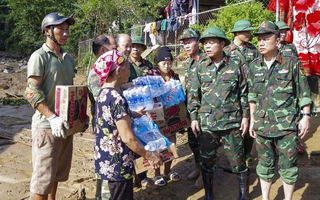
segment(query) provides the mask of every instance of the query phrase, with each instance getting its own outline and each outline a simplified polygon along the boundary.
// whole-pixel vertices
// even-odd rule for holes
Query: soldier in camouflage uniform
[[[237,64],[241,65],[246,64],[246,66],[249,66],[249,62],[250,64],[257,56],[258,58],[259,53],[255,46],[250,43],[249,42],[249,41],[251,37],[251,31],[255,29],[254,28],[248,20],[245,20],[241,19],[243,20],[238,20],[234,25],[233,29],[229,32],[234,33],[234,40],[230,42],[232,43],[224,48],[225,53],[231,57]],[[254,137],[253,139],[249,134],[246,134],[244,138],[244,148],[246,159],[246,163],[248,166],[252,163],[252,159],[251,152],[254,141]],[[244,70],[247,71],[247,69]]]
[[[257,33],[254,34],[258,36],[258,45],[261,55],[250,64],[248,74],[248,84],[249,90],[248,99],[250,107],[250,125],[249,132],[252,137],[256,138],[256,148],[258,153],[259,161],[256,170],[260,180],[263,200],[269,199],[269,194],[272,182],[275,172],[275,163],[278,158],[279,173],[283,181],[284,194],[286,200],[292,199],[295,183],[298,178],[298,168],[297,164],[298,146],[298,137],[303,138],[308,132],[310,124],[310,107],[312,103],[310,91],[306,77],[300,61],[296,56],[288,55],[282,53],[277,50],[277,45],[280,41],[279,29],[273,22],[265,21],[260,26]],[[300,116],[300,109],[303,113]]]
[[[223,51],[223,47],[230,44],[224,33],[219,27],[209,27],[200,38],[200,42],[204,44],[204,49],[208,58],[201,61],[199,65],[195,68],[195,72],[192,79],[191,88],[188,94],[188,109],[190,113],[192,130],[199,143],[199,150],[198,159],[202,169],[202,173],[205,192],[205,199],[209,200],[213,199],[213,174],[216,169],[216,154],[221,140],[233,172],[238,174],[239,190],[239,199],[242,200],[248,199],[250,171],[245,164],[245,156],[243,152],[243,135],[247,132],[248,128],[249,108],[247,98],[247,85],[243,70],[243,66],[240,66],[227,56]]]
[[[95,118],[95,102],[101,88],[99,82],[99,78],[92,67],[89,73],[87,79],[88,96],[91,103],[91,107],[90,107],[92,118],[92,127],[94,127],[93,122],[94,124]],[[103,34],[104,35],[100,35],[95,38],[92,44],[92,48],[94,55],[95,53],[96,58],[98,58],[106,52],[111,50],[116,49],[116,45],[115,40],[112,36]],[[108,187],[104,187],[103,190],[103,194],[102,191],[102,183],[104,186],[108,186],[108,184],[106,180],[103,180],[98,177],[97,177],[96,198],[97,200],[101,199],[101,196],[105,196],[110,194],[109,189]]]
[[[132,48],[131,53],[129,57],[130,67],[130,76],[128,82],[132,82],[132,80],[140,76],[145,76],[147,72],[153,68],[153,65],[149,61],[142,58],[141,56],[142,52],[146,49],[146,45],[143,42],[141,37],[136,35],[134,35],[131,37],[132,43]]]
[[[283,54],[287,54],[289,55],[293,54],[294,56],[298,56],[298,53],[296,47],[293,43],[285,41],[287,35],[287,31],[291,29],[290,28],[285,22],[281,21],[278,21],[274,23],[279,27],[280,33],[280,44],[279,42],[278,47],[279,51],[283,53]]]
[[[200,34],[197,30],[190,28],[183,30],[183,33],[180,39],[180,41],[182,41],[184,49],[188,56],[184,63],[185,73],[185,88],[186,96],[188,95],[188,91],[191,87],[191,80],[194,74],[194,70],[201,60],[207,57],[205,53],[204,53],[199,49],[200,43],[198,40],[200,36]],[[191,173],[188,175],[188,179],[193,179],[198,178],[196,182],[195,183],[195,187],[198,188],[202,188],[203,184],[201,172],[201,168],[199,163],[197,153],[198,155],[199,147],[198,141],[195,137],[191,129],[192,128],[188,128],[188,141],[190,148],[192,151],[194,155],[195,163],[195,170]]]
[[[280,33],[280,42],[278,46],[279,51],[283,53],[284,54],[296,56],[298,57],[298,53],[296,47],[293,43],[285,41],[287,35],[287,31],[291,29],[290,28],[285,22],[281,21],[277,21],[275,24],[279,27]],[[299,145],[298,152],[301,154],[305,153],[305,147],[299,139]]]
[[[141,76],[145,76],[148,71],[153,68],[153,65],[149,61],[142,58],[141,55],[146,48],[146,46],[143,42],[141,37],[136,35],[132,35],[134,36],[131,36],[132,46],[129,58],[130,68],[130,74],[128,82],[132,82],[132,80],[136,78]],[[148,182],[147,176],[147,172],[143,172],[139,174],[138,175],[134,174],[135,180],[135,185],[140,187],[140,185],[142,186],[146,186]]]

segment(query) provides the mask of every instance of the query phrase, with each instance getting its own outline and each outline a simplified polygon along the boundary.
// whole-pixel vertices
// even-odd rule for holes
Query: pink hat
[[[108,77],[110,72],[112,71],[123,64],[125,59],[123,55],[119,52],[116,50],[112,50],[105,53],[98,58],[93,67],[93,68],[95,72],[98,76],[100,80],[99,82],[101,87],[103,85],[105,81]]]

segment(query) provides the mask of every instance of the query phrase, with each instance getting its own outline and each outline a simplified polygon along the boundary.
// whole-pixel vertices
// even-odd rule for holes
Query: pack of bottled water
[[[186,99],[182,85],[179,80],[172,80],[165,83],[166,90],[167,92],[157,97],[157,101],[161,102],[163,106],[167,108],[185,101]]]
[[[170,143],[168,139],[160,133],[160,131],[158,127],[151,119],[144,115],[143,117],[137,118],[134,119],[133,131],[135,135],[141,142],[145,147],[146,150],[152,151],[156,151],[170,145]]]
[[[129,88],[128,89],[123,91],[123,94],[127,101],[129,106],[130,110],[135,111],[136,111],[144,107],[145,107],[146,110],[149,110],[153,108],[154,102],[153,98],[151,96],[151,92],[149,87],[147,86],[138,86]]]
[[[167,92],[168,92],[167,88],[165,85],[166,82],[165,82],[161,76],[140,76],[142,77],[138,77],[132,81],[133,85],[133,87],[142,86],[148,86],[151,91],[151,98],[157,97]]]

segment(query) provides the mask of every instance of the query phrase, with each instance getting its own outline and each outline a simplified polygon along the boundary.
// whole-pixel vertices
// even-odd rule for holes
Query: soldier
[[[136,35],[133,35],[131,38],[132,44],[132,48],[131,53],[129,59],[130,65],[131,63],[130,70],[130,74],[129,81],[127,82],[132,82],[132,80],[140,76],[145,76],[147,72],[153,68],[153,65],[149,61],[142,58],[141,56],[142,52],[146,49],[146,45],[143,42],[141,37]]]
[[[153,68],[153,65],[149,61],[142,58],[141,55],[146,48],[146,46],[142,40],[141,36],[133,35],[131,38],[132,43],[132,47],[130,55],[128,61],[129,59],[130,65],[130,72],[129,81],[127,82],[132,82],[132,80],[140,76],[145,76],[147,72]],[[143,172],[135,176],[135,185],[138,186],[147,186],[148,182],[147,176],[147,172]]]
[[[277,21],[275,24],[279,27],[280,33],[280,42],[278,46],[278,50],[284,54],[286,54],[296,56],[298,57],[298,53],[296,47],[293,43],[286,41],[285,40],[287,35],[287,31],[291,29],[290,28],[285,22],[281,21]],[[298,151],[301,155],[302,154],[306,151],[305,148],[305,147],[299,139],[299,146]]]
[[[200,38],[200,42],[204,44],[204,49],[208,58],[201,61],[199,65],[195,68],[195,72],[192,79],[191,88],[188,94],[188,109],[190,113],[192,130],[199,143],[199,150],[198,159],[201,167],[205,192],[205,199],[209,200],[213,199],[213,174],[216,169],[216,155],[221,139],[233,172],[238,174],[239,190],[239,199],[243,200],[248,198],[250,170],[245,163],[245,157],[243,153],[243,140],[242,138],[248,129],[248,124],[249,110],[247,98],[247,87],[246,80],[243,73],[243,67],[238,65],[223,52],[223,46],[231,44],[223,32],[219,27],[209,27]]]
[[[246,66],[249,66],[249,62],[250,64],[257,56],[258,58],[259,53],[255,46],[250,43],[249,42],[249,41],[251,37],[251,31],[255,29],[254,28],[248,20],[240,20],[235,23],[233,29],[229,32],[234,33],[234,38],[233,42],[232,40],[230,45],[226,46],[224,49],[225,53],[231,57],[237,64],[241,65],[246,64]],[[254,140],[249,134],[246,134],[244,138],[244,149],[246,158],[246,162],[247,166],[251,165],[252,161],[251,151],[253,146]],[[247,71],[247,69],[244,70]]]
[[[185,62],[185,87],[186,97],[188,94],[188,90],[191,86],[191,80],[193,76],[193,71],[197,65],[198,65],[200,60],[204,59],[206,56],[206,54],[202,52],[199,48],[200,44],[199,40],[200,34],[197,30],[190,28],[184,30],[181,38],[180,39],[183,43],[184,50],[188,56]],[[197,178],[197,181],[195,183],[195,187],[199,188],[203,188],[203,184],[201,172],[201,168],[198,160],[198,156],[196,156],[198,153],[199,145],[197,139],[195,138],[191,128],[188,128],[188,140],[190,148],[192,151],[194,155],[195,163],[195,170],[188,175],[188,179],[193,179]]]
[[[294,44],[290,42],[286,41],[285,40],[287,35],[287,31],[291,29],[290,28],[285,22],[281,21],[277,21],[275,24],[279,27],[280,33],[280,41],[278,45],[277,45],[280,52],[282,52],[284,54],[292,54],[296,56],[298,56],[298,53],[296,48]]]
[[[278,159],[279,173],[283,181],[284,194],[286,200],[291,200],[294,191],[295,183],[298,178],[298,168],[297,164],[298,146],[298,137],[303,138],[308,132],[310,124],[310,107],[312,103],[310,96],[310,91],[305,74],[300,61],[296,56],[287,55],[277,50],[277,46],[280,41],[280,36],[279,29],[273,22],[265,21],[260,26],[257,33],[254,34],[258,36],[258,45],[261,55],[250,64],[248,75],[248,82],[249,92],[248,97],[250,108],[250,127],[249,131],[250,135],[256,139],[256,147],[259,159],[256,170],[259,177],[262,193],[262,200],[268,200],[275,168],[276,159]],[[299,114],[301,109],[304,114]]]

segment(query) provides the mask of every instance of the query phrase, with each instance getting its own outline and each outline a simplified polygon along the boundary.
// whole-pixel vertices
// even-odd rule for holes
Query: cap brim
[[[204,36],[200,37],[199,41],[201,42],[199,43],[203,43],[203,40],[206,38],[220,38],[224,40],[225,42],[225,46],[229,45],[231,43],[229,39],[221,37],[219,37],[215,35],[212,35],[208,34],[206,35],[202,35]]]
[[[251,31],[255,29],[252,27],[247,27],[249,28],[241,29],[233,29],[229,32],[233,33],[236,32]]]

